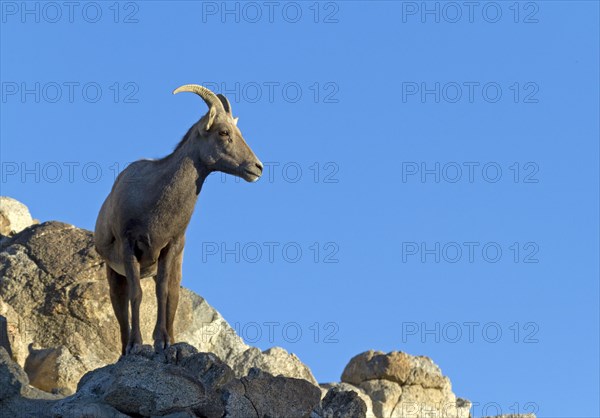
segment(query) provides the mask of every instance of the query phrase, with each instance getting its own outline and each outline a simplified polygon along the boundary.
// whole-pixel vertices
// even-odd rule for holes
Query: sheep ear
[[[208,116],[208,120],[205,126],[205,130],[208,131],[209,131],[214,122],[215,118],[217,114],[217,111],[214,106],[209,109]]]
[[[238,117],[234,117],[233,120],[234,124],[237,126],[239,118]]]
[[[223,95],[219,93],[219,94],[216,95],[219,99],[221,102],[223,106],[225,111],[230,115],[232,114],[232,109],[229,100]]]

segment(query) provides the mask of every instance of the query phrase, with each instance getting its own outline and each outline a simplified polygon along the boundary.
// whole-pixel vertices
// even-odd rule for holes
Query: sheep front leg
[[[110,297],[114,312],[119,324],[120,330],[122,347],[121,354],[125,356],[129,339],[129,299],[127,281],[126,277],[121,276],[106,264],[107,277],[110,290]]]
[[[167,348],[173,343],[172,334],[169,330],[170,314],[167,318],[167,307],[169,300],[169,284],[173,278],[174,268],[178,263],[178,256],[181,251],[181,244],[180,240],[176,239],[162,250],[159,256],[157,274],[155,278],[157,303],[157,320],[153,335],[155,352],[160,352]]]
[[[136,257],[132,254],[127,254],[124,258],[124,263],[128,288],[129,300],[131,307],[131,330],[130,332],[126,350],[126,354],[134,354],[139,352],[142,346],[142,340],[140,328],[140,307],[142,299],[142,293],[140,281],[140,266]]]

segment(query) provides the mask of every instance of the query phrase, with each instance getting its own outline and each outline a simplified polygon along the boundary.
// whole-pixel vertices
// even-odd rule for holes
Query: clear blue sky
[[[130,161],[166,155],[207,108],[194,94],[171,96],[171,90],[184,83],[204,83],[228,94],[247,141],[266,166],[265,176],[255,185],[216,175],[208,179],[188,229],[183,284],[205,297],[249,342],[262,348],[281,345],[308,364],[319,381],[337,381],[350,357],[369,348],[431,356],[451,379],[456,393],[475,402],[474,415],[536,411],[540,417],[598,417],[599,249],[598,2],[586,1],[439,3],[403,2],[285,2],[227,3],[228,14],[221,2],[132,2],[26,3],[2,1],[1,58],[1,192],[25,203],[39,220],[61,220],[90,230],[117,171]]]

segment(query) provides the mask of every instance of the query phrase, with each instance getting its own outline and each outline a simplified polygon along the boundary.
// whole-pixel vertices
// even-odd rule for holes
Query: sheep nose
[[[254,165],[259,169],[260,173],[264,172],[263,171],[263,164],[259,162]]]

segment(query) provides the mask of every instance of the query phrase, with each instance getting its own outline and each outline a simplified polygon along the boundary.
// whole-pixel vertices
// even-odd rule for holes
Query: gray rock
[[[251,347],[238,356],[232,359],[233,369],[237,376],[245,376],[253,368],[258,368],[274,375],[284,375],[282,376],[304,379],[318,386],[318,384],[309,368],[301,362],[295,354],[291,354],[281,347],[274,347],[262,352],[257,348]]]
[[[10,357],[12,357],[12,351],[9,339],[8,338],[8,323],[5,317],[1,315],[0,316],[0,347],[4,348],[7,352]]]
[[[183,372],[181,368],[169,366],[159,368],[154,364],[148,361],[134,361],[126,358],[113,374],[114,379],[102,397],[103,401],[120,411],[130,415],[134,414],[146,416],[161,415],[194,407],[199,405],[206,395],[205,389],[199,382]]]
[[[54,418],[50,410],[52,405],[56,401],[24,398],[20,396],[17,396],[0,402],[0,417],[5,418]],[[64,415],[65,418],[72,417],[68,415]],[[79,417],[84,415],[73,415]]]
[[[321,416],[324,418],[367,418],[367,406],[356,391],[347,391],[343,390],[338,387],[332,387],[327,393],[322,403]]]
[[[221,417],[224,411],[220,397],[215,391],[207,390],[199,379],[181,365],[170,364],[163,355],[147,352],[140,355],[131,355],[123,357],[116,363],[88,373],[82,378],[75,394],[59,401],[52,407],[52,413],[56,416],[69,415],[78,416],[83,413],[89,413],[93,416],[101,416],[120,417],[132,415],[146,417],[171,415],[188,416]]]
[[[230,383],[223,388],[223,398],[225,402],[226,417],[280,417],[284,418],[303,417],[309,417],[312,411],[318,407],[320,402],[320,389],[304,379],[289,378],[281,376],[274,376],[253,367],[245,378]]]
[[[348,383],[340,382],[336,383],[328,383],[320,385],[322,392],[322,397],[323,399],[332,388],[336,388],[341,391],[353,392],[357,393],[359,397],[363,400],[366,406],[367,410],[366,414],[367,418],[374,418],[377,416],[374,412],[373,403],[371,397],[361,388]]]
[[[0,401],[22,394],[22,389],[30,383],[26,374],[10,357],[5,349],[0,347]]]
[[[179,364],[203,383],[207,387],[215,390],[219,389],[235,378],[235,376],[231,368],[223,362],[213,353],[196,353],[184,359]]]
[[[4,196],[0,196],[0,235],[9,236],[20,232],[34,223],[27,207],[20,202],[12,198]]]
[[[223,387],[222,394],[222,398],[224,405],[225,413],[224,418],[259,418],[258,412],[250,400],[245,396],[246,392],[245,387],[241,381],[236,379],[230,382],[225,386]]]
[[[309,417],[312,410],[319,408],[321,390],[305,380],[272,375],[253,368],[247,376],[240,379],[233,378],[233,372],[213,354],[197,353],[186,344],[178,344],[159,356],[151,352],[123,357],[116,363],[88,373],[81,379],[76,394],[58,401],[51,407],[51,416],[93,416],[122,417],[131,415],[145,417],[160,416],[185,417],[197,416],[210,418],[233,417],[246,418],[257,417]],[[203,381],[216,382],[224,375],[215,371],[228,371],[228,381],[223,385],[204,386]]]

